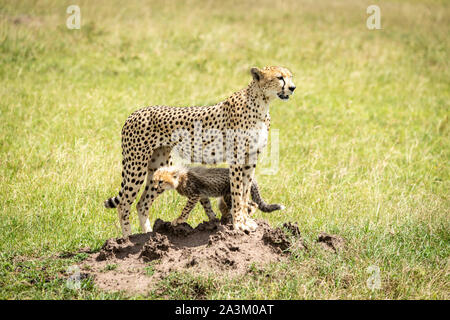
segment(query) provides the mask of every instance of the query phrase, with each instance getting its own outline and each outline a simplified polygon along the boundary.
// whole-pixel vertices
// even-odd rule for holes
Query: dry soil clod
[[[345,246],[345,240],[341,237],[337,235],[331,235],[324,232],[320,232],[318,236],[318,240],[317,240],[324,249],[336,253],[342,250]]]

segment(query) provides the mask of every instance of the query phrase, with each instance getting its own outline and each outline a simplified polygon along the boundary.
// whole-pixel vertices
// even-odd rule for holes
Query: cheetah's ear
[[[262,73],[260,69],[256,67],[252,67],[250,71],[254,80],[259,82],[262,77]]]

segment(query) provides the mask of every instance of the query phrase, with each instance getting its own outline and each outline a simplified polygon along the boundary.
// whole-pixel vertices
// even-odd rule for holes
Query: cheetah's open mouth
[[[289,99],[289,95],[283,94],[281,91],[279,94],[278,92],[278,97],[283,100],[287,100]]]

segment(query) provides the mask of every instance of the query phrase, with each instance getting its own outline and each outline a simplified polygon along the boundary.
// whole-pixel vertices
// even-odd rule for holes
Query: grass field
[[[148,295],[130,298],[283,299],[450,299],[450,188],[449,178],[450,140],[448,119],[450,102],[450,4],[446,1],[375,1],[381,8],[381,30],[366,29],[367,8],[373,1],[362,0],[248,1],[108,1],[0,1],[0,299],[123,299],[125,294],[100,292],[90,280],[84,280],[80,290],[67,289],[64,270],[86,257],[83,253],[71,258],[54,259],[60,252],[73,252],[82,247],[99,248],[107,238],[121,236],[116,212],[103,209],[103,201],[117,193],[121,182],[120,130],[126,118],[134,110],[151,104],[199,105],[216,103],[250,83],[250,66],[283,65],[294,73],[297,90],[291,100],[271,103],[272,129],[279,129],[280,149],[278,174],[264,176],[257,168],[257,177],[265,199],[286,204],[286,211],[256,215],[276,226],[286,221],[296,221],[312,251],[295,254],[288,262],[271,265],[264,270],[234,279],[175,273]],[[166,193],[154,203],[150,213],[152,222],[157,218],[173,220],[186,201],[174,193]],[[314,245],[319,230],[340,235],[347,240],[347,249],[339,254],[328,254]],[[66,8],[73,3],[81,7],[81,30],[68,30]],[[370,290],[367,286],[370,265],[380,267],[381,289]],[[205,217],[198,205],[188,222],[193,226]],[[140,232],[134,205],[131,217],[133,232]]]

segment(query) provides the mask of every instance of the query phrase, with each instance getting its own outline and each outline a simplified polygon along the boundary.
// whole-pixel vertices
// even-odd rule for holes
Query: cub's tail
[[[259,209],[264,212],[271,212],[277,210],[282,210],[286,208],[282,205],[278,204],[267,204],[262,198],[259,192],[259,188],[255,180],[254,180],[251,187],[251,196],[253,201],[257,204]]]

